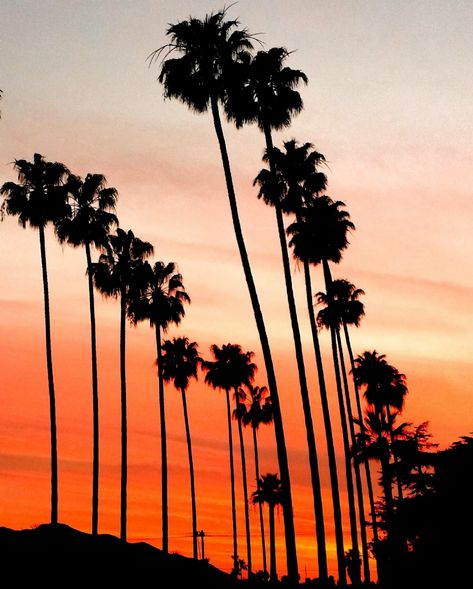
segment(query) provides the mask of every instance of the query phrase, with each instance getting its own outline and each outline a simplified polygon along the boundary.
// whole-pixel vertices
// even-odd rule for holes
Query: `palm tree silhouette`
[[[168,518],[167,443],[163,373],[161,369],[162,357],[161,332],[166,333],[170,324],[179,324],[185,314],[184,303],[190,303],[190,298],[184,289],[181,274],[175,273],[176,269],[174,262],[166,264],[159,260],[152,267],[147,261],[143,264],[140,274],[140,279],[134,286],[128,307],[128,315],[134,324],[147,319],[155,329],[157,360],[159,411],[160,415],[162,498],[162,545],[164,553],[168,553]]]
[[[277,582],[276,552],[275,537],[275,510],[276,506],[280,505],[282,501],[282,492],[281,482],[277,474],[271,474],[269,473],[260,477],[257,490],[252,495],[252,501],[256,504],[267,504],[269,511],[270,549],[270,582]]]
[[[247,410],[243,412],[242,421],[244,426],[251,426],[253,435],[253,440],[256,482],[258,487],[260,478],[259,459],[257,432],[261,424],[271,424],[273,421],[273,415],[271,398],[268,394],[267,386],[255,386],[248,384],[245,390],[240,388],[240,395],[245,401]],[[262,548],[263,568],[264,573],[267,574],[267,562],[263,511],[261,502],[259,504],[259,512],[261,535]]]
[[[233,119],[238,127],[247,122],[256,122],[264,134],[271,174],[275,174],[276,170],[272,155],[273,150],[272,129],[277,130],[289,126],[293,115],[298,113],[302,108],[302,99],[296,89],[300,82],[307,82],[307,77],[300,71],[283,66],[289,54],[285,48],[273,48],[268,51],[260,51],[253,57],[245,55],[243,59],[247,68],[239,68],[247,76],[241,80],[238,75],[234,78],[241,90],[236,89],[229,93],[229,99],[225,105],[228,116]],[[324,581],[328,578],[324,518],[319,470],[315,436],[297,312],[293,289],[282,207],[277,186],[273,184],[264,191],[265,203],[274,206],[282,257],[287,297],[294,343],[306,430],[313,497],[319,571],[320,578]]]
[[[266,201],[271,201],[276,193],[283,212],[295,214],[297,222],[301,222],[303,207],[311,202],[316,195],[326,189],[327,176],[319,170],[319,166],[325,162],[325,157],[314,149],[311,143],[299,144],[294,140],[284,142],[284,151],[274,147],[271,155],[274,170],[263,168],[255,179],[260,188],[259,195]],[[307,306],[315,356],[327,447],[333,509],[339,582],[345,585],[346,576],[344,542],[337,466],[332,427],[322,357],[313,304],[313,295],[309,262],[304,258],[303,263]],[[263,159],[269,162],[269,155],[267,151]]]
[[[297,259],[304,260],[314,265],[322,264],[326,288],[330,301],[332,300],[332,279],[329,265],[329,261],[336,263],[340,262],[343,250],[348,246],[347,232],[354,229],[353,223],[349,220],[350,216],[348,212],[342,209],[344,203],[340,201],[333,201],[327,194],[309,200],[301,211],[299,219],[288,227],[288,234],[291,235],[290,244],[293,248],[294,255]],[[337,346],[337,329],[332,325],[330,328],[333,358],[344,449],[351,536],[353,554],[359,553],[355,501],[353,479],[351,467],[351,456],[347,420],[343,395],[338,351]]]
[[[237,392],[242,385],[250,384],[254,377],[256,366],[252,361],[253,352],[244,352],[239,344],[225,344],[220,347],[214,344],[210,348],[215,361],[203,361],[202,367],[206,373],[205,382],[214,388],[225,390],[226,396],[229,449],[232,507],[233,547],[234,571],[235,575],[237,571],[238,550],[235,490],[235,484],[233,450],[231,419],[230,390]],[[249,530],[249,521],[248,504],[246,500],[245,515],[248,561],[248,575],[251,576],[251,542]]]
[[[232,81],[241,69],[234,64],[245,59],[245,55],[252,49],[252,38],[246,29],[240,29],[239,20],[226,20],[227,9],[205,15],[203,20],[192,18],[169,26],[166,33],[172,41],[149,55],[151,64],[164,54],[159,79],[165,89],[165,97],[178,99],[195,112],[202,113],[211,110],[220,151],[235,234],[262,348],[269,387],[273,403],[276,443],[283,495],[283,511],[285,531],[288,578],[298,582],[298,572],[291,488],[286,445],[278,392],[273,362],[265,325],[250,265],[241,227],[231,169],[219,111],[219,102],[226,103],[229,99],[229,89],[235,89]],[[181,57],[173,58],[174,53]]]
[[[109,236],[108,241],[98,262],[92,264],[92,269],[95,286],[103,295],[120,299],[120,366],[121,400],[121,487],[120,510],[120,538],[125,541],[127,537],[127,399],[126,376],[126,325],[127,309],[131,293],[136,287],[136,281],[141,279],[143,261],[153,253],[153,247],[150,243],[143,241],[136,237],[131,230],[127,231],[118,228],[115,234]]]
[[[365,293],[360,289],[356,289],[348,280],[339,279],[332,282],[331,297],[322,292],[318,292],[316,296],[318,305],[323,305],[317,316],[318,327],[335,328],[342,377],[345,394],[345,398],[351,446],[355,444],[356,439],[349,387],[340,332],[341,326],[345,327],[345,336],[349,337],[346,327],[346,321],[359,325],[360,318],[364,313],[364,305],[357,300],[360,295]],[[360,531],[365,581],[370,581],[369,558],[362,484],[359,462],[355,460],[353,464],[357,491],[358,509],[360,522]],[[370,498],[371,511],[375,515],[374,501],[368,462],[365,462],[368,485],[368,489],[371,489]],[[358,390],[355,385],[359,415],[357,420],[361,427],[360,413],[361,409]],[[350,562],[353,569],[356,565],[356,553],[352,550],[350,554]],[[375,517],[373,514],[373,528],[377,530]],[[375,532],[375,543],[377,543],[377,531]]]
[[[114,213],[117,197],[116,188],[106,187],[106,178],[100,174],[87,174],[85,180],[73,175],[69,175],[66,185],[69,198],[70,211],[68,215],[55,221],[56,234],[61,244],[66,242],[75,247],[84,246],[86,255],[91,333],[91,364],[92,386],[93,426],[93,465],[92,488],[92,534],[96,535],[98,531],[99,491],[99,405],[96,330],[94,292],[92,274],[92,267],[91,246],[98,248],[104,247],[112,227],[118,224],[118,219]]]
[[[68,170],[64,164],[57,162],[47,162],[42,155],[35,153],[32,162],[25,160],[14,160],[14,168],[18,173],[18,184],[11,182],[4,183],[0,189],[0,193],[4,198],[1,208],[1,213],[18,217],[19,224],[24,228],[28,225],[37,230],[39,234],[44,300],[45,330],[50,420],[51,474],[51,524],[58,524],[58,474],[57,449],[56,405],[52,353],[49,296],[45,236],[45,229],[47,224],[67,215],[69,211],[64,183]]]
[[[198,353],[198,347],[196,342],[190,342],[187,336],[164,341],[162,345],[162,374],[165,381],[169,383],[172,379],[175,388],[181,392],[183,407],[189,463],[192,518],[193,558],[198,560],[197,533],[197,518],[195,484],[194,470],[191,439],[186,396],[191,377],[197,379],[198,366],[203,362]]]

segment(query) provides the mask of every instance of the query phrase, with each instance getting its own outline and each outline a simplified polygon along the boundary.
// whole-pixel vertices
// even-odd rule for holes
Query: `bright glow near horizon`
[[[261,37],[267,47],[283,45],[294,52],[288,64],[307,73],[310,84],[301,90],[306,108],[289,129],[277,135],[275,143],[291,138],[312,142],[329,159],[329,194],[345,202],[357,229],[341,264],[333,272],[364,289],[367,315],[352,337],[356,353],[375,348],[407,375],[409,391],[404,418],[411,422],[429,421],[434,438],[444,447],[472,430],[473,224],[473,115],[471,66],[473,5],[469,2],[418,1],[298,2],[296,11],[280,0],[241,1],[228,12]],[[123,227],[154,243],[157,259],[177,261],[192,301],[181,327],[170,331],[197,340],[205,356],[211,343],[235,342],[255,351],[260,370],[257,382],[264,385],[265,377],[258,339],[235,244],[217,145],[209,115],[196,116],[177,102],[163,101],[156,68],[147,68],[146,55],[165,42],[166,24],[221,8],[219,3],[204,1],[73,2],[19,0],[3,5],[0,40],[1,69],[0,182],[16,179],[10,163],[15,158],[31,159],[35,151],[66,164],[76,173],[101,172],[119,192],[118,214]],[[49,433],[38,234],[20,229],[13,218],[0,224],[0,329],[2,381],[0,392],[0,525],[26,527],[49,518]],[[225,126],[245,236],[275,356],[282,397],[293,482],[300,571],[315,576],[315,545],[302,417],[273,210],[258,202],[252,180],[262,166],[263,139],[255,127],[237,131]],[[88,308],[84,252],[58,246],[49,230],[47,238],[58,412],[60,473],[59,520],[89,531],[92,446]],[[146,538],[160,546],[159,432],[152,333],[146,325],[129,329],[129,532],[131,538]],[[214,565],[229,570],[231,550],[224,397],[204,387],[201,379],[189,391],[189,411],[195,447],[199,526],[209,533],[205,550]],[[102,447],[100,531],[118,533],[119,464],[118,304],[97,299]],[[167,394],[170,476],[170,549],[191,554],[186,447],[179,395],[170,387]],[[321,457],[331,569],[335,573],[328,473],[301,273],[294,262],[293,267]],[[262,471],[276,472],[272,429],[261,430]],[[282,573],[285,567],[281,518],[279,525],[278,563]],[[329,337],[322,333],[326,365],[330,368]],[[323,289],[319,268],[314,271],[315,290]],[[250,474],[253,467],[250,439],[247,435]],[[239,509],[239,531],[243,532],[243,509]],[[257,512],[252,512],[252,524],[257,531]]]

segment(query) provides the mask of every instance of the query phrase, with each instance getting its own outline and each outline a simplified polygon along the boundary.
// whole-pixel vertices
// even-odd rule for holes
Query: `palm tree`
[[[231,421],[230,390],[237,392],[241,386],[250,384],[256,371],[256,365],[252,362],[253,352],[243,352],[241,346],[236,344],[225,344],[220,347],[214,344],[210,348],[215,361],[203,361],[202,368],[206,371],[205,382],[214,388],[224,389],[226,394],[229,449],[232,507],[233,549],[234,573],[237,573],[238,552],[236,510],[234,465]],[[247,530],[248,574],[251,575],[251,543],[249,531],[249,516],[246,505],[245,510],[246,532]]]
[[[184,337],[164,341],[162,345],[162,374],[165,381],[168,382],[172,380],[175,388],[181,392],[183,407],[189,463],[192,517],[193,556],[194,560],[198,558],[197,540],[197,518],[195,484],[191,438],[187,406],[186,393],[188,389],[191,377],[197,379],[197,374],[198,366],[203,362],[198,353],[197,342],[189,342],[188,338]]]
[[[270,581],[277,582],[276,552],[275,537],[275,508],[282,503],[282,492],[281,482],[277,474],[271,474],[269,473],[260,477],[257,490],[252,495],[252,501],[256,504],[267,504],[269,511],[270,549]]]
[[[116,188],[106,187],[106,178],[100,174],[87,174],[85,180],[73,175],[69,175],[66,185],[69,197],[70,214],[57,220],[55,224],[56,235],[61,243],[67,242],[74,247],[85,246],[89,295],[90,322],[91,328],[91,365],[92,387],[93,425],[93,465],[92,488],[92,534],[96,535],[98,531],[99,483],[99,424],[98,379],[96,332],[94,291],[92,276],[92,266],[91,245],[100,248],[106,245],[108,236],[112,227],[118,224],[118,219],[114,213],[117,197]]]
[[[11,182],[4,183],[0,189],[0,193],[4,198],[1,208],[1,213],[18,217],[19,224],[24,228],[28,225],[33,228],[38,230],[39,235],[43,285],[46,346],[46,355],[48,382],[50,418],[51,472],[51,524],[58,524],[58,478],[56,408],[52,353],[49,296],[45,236],[45,229],[47,224],[67,215],[69,210],[67,202],[67,193],[64,187],[64,181],[68,171],[64,164],[57,162],[47,162],[42,155],[35,153],[32,162],[25,160],[15,160],[14,168],[18,173],[18,184]]]
[[[342,326],[346,328],[346,321],[359,325],[360,318],[364,313],[364,305],[356,299],[364,292],[357,288],[346,280],[340,279],[332,282],[331,298],[326,293],[318,292],[316,296],[318,305],[323,305],[317,316],[318,325],[329,329],[333,327],[336,332],[337,343],[344,389],[351,446],[353,447],[356,439],[349,387],[340,332]],[[360,523],[360,530],[365,581],[369,582],[370,578],[368,544],[367,540],[365,514],[360,467],[358,461],[353,462],[357,492],[358,508]],[[368,485],[368,489],[371,489],[370,498],[371,510],[373,514],[374,529],[376,530],[375,511],[368,461],[365,462]],[[355,386],[357,397],[358,409],[360,414],[359,392]],[[358,422],[363,427],[359,413]],[[377,530],[374,537],[377,544]],[[344,336],[348,336],[347,329]],[[353,550],[351,556],[356,555]]]
[[[165,89],[165,97],[178,99],[195,112],[203,113],[211,110],[220,151],[235,234],[260,339],[270,391],[273,402],[276,443],[283,495],[283,508],[288,576],[293,582],[298,580],[298,572],[290,479],[283,423],[273,362],[267,334],[242,232],[229,159],[219,111],[219,103],[228,101],[230,82],[236,73],[235,62],[241,61],[252,47],[252,38],[245,29],[240,29],[239,20],[226,20],[227,9],[204,16],[203,20],[193,18],[170,25],[167,32],[172,41],[149,55],[151,63],[164,55],[159,78]],[[179,57],[173,58],[176,53]]]
[[[136,237],[131,230],[127,231],[118,228],[115,235],[110,235],[106,246],[97,263],[92,263],[92,270],[95,286],[103,295],[120,299],[120,366],[121,400],[121,489],[120,512],[120,538],[125,541],[127,537],[127,400],[126,377],[126,324],[127,308],[130,298],[131,292],[136,289],[136,281],[141,279],[143,261],[153,253],[153,246],[149,243],[143,241]]]
[[[174,263],[165,264],[159,260],[152,266],[146,261],[141,270],[141,276],[131,297],[128,308],[128,315],[134,324],[146,320],[155,328],[158,376],[158,391],[160,418],[161,456],[161,471],[162,483],[161,487],[162,499],[162,545],[164,553],[168,553],[168,497],[167,468],[167,444],[164,387],[163,375],[161,370],[162,356],[161,333],[166,333],[171,323],[178,325],[185,314],[184,303],[190,303],[190,299],[183,286],[181,274],[175,273],[176,268]]]
[[[299,144],[294,140],[284,142],[284,151],[273,148],[271,156],[275,170],[262,169],[256,180],[260,187],[259,195],[266,201],[274,200],[274,194],[278,195],[279,204],[284,212],[295,214],[297,222],[301,222],[304,205],[310,204],[314,197],[326,188],[327,176],[318,169],[320,165],[325,163],[325,157],[314,149],[311,143]],[[309,262],[304,258],[303,263],[307,306],[315,356],[327,447],[333,509],[339,582],[345,585],[346,576],[344,542],[337,466],[332,427],[322,357],[313,304],[313,295]],[[269,162],[269,155],[267,151],[263,159]]]
[[[256,122],[264,134],[271,174],[277,173],[272,156],[273,148],[272,131],[289,126],[293,115],[302,110],[302,99],[296,89],[300,82],[307,82],[307,77],[300,71],[283,66],[289,54],[285,48],[273,48],[268,51],[260,51],[252,58],[245,54],[246,68],[240,68],[247,76],[241,80],[238,75],[234,78],[240,90],[233,88],[225,105],[228,116],[233,119],[238,127],[247,122]],[[313,497],[319,570],[320,577],[324,582],[328,577],[324,517],[316,443],[298,319],[287,246],[282,207],[279,201],[279,190],[273,184],[271,193],[265,192],[265,203],[274,206],[282,257],[287,297],[292,329],[306,430]]]
[[[266,387],[253,386],[251,384],[246,386],[246,391],[240,388],[240,393],[246,401],[247,405],[242,418],[243,425],[247,426],[250,425],[252,429],[255,466],[256,482],[258,487],[260,478],[259,459],[257,432],[261,424],[269,424],[273,422],[273,414],[271,398],[268,396],[268,391]],[[262,505],[260,502],[259,507],[259,512],[262,547],[263,571],[267,575],[267,563],[263,512]]]
[[[300,212],[300,218],[288,227],[288,233],[291,237],[290,242],[295,257],[314,265],[322,264],[327,292],[331,303],[332,297],[332,279],[329,265],[329,261],[336,263],[340,262],[343,252],[348,246],[347,234],[349,230],[354,230],[354,226],[347,211],[343,210],[344,203],[340,201],[333,201],[327,194],[308,201]],[[330,327],[333,359],[344,448],[351,537],[353,554],[359,553],[355,503],[348,428],[343,395],[337,344],[337,331],[334,325]]]

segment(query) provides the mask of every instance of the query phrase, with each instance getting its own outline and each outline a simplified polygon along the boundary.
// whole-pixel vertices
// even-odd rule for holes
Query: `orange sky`
[[[289,13],[284,2],[242,0],[230,11],[253,31],[264,31],[264,43],[297,49],[289,64],[305,71],[311,83],[302,92],[306,109],[276,140],[312,141],[329,159],[329,195],[345,201],[357,228],[342,264],[333,271],[364,289],[367,316],[352,337],[356,353],[375,348],[407,375],[409,388],[405,419],[414,422],[429,420],[436,441],[445,446],[471,430],[473,247],[472,152],[473,118],[469,69],[471,4],[458,2],[447,10],[443,2],[391,3],[300,2],[297,13]],[[177,261],[192,302],[181,328],[170,331],[197,341],[204,356],[212,343],[234,342],[254,351],[261,368],[257,384],[265,384],[260,348],[232,230],[216,142],[209,116],[195,116],[180,104],[162,101],[156,70],[148,70],[144,58],[163,42],[166,23],[221,7],[213,2],[68,3],[7,2],[0,26],[2,117],[0,124],[0,182],[15,179],[10,162],[15,158],[31,158],[35,151],[67,164],[75,173],[101,172],[120,193],[118,212],[122,227],[155,244],[157,259]],[[49,518],[48,416],[38,235],[20,229],[12,218],[0,225],[0,351],[2,379],[0,398],[0,525],[27,527]],[[252,181],[261,166],[262,136],[252,127],[238,132],[226,127],[244,231],[276,361],[289,448],[301,574],[315,575],[314,533],[302,420],[273,211],[257,201]],[[87,531],[90,525],[91,451],[91,411],[87,287],[84,275],[85,253],[58,246],[50,230],[47,237],[58,411],[60,471],[60,520]],[[145,325],[129,329],[129,536],[160,544],[160,490],[159,435],[153,333]],[[206,553],[214,564],[229,570],[231,549],[224,396],[197,383],[189,391],[189,409],[195,452],[199,527],[207,531]],[[98,321],[102,447],[100,530],[118,533],[119,456],[118,304],[99,300]],[[187,461],[181,403],[175,389],[169,388],[167,399],[170,476],[170,549],[191,554]],[[325,450],[301,272],[292,263],[320,450],[331,569],[335,573],[332,524]],[[262,471],[276,471],[272,429],[261,431]],[[326,365],[330,369],[328,336],[322,333]],[[242,491],[239,483],[239,525],[243,535]],[[322,288],[320,269],[314,271],[315,291]],[[284,570],[283,544],[279,534],[279,565]],[[253,468],[249,431],[247,435],[249,470]],[[257,512],[251,511],[257,549]],[[340,443],[335,404],[333,418]]]

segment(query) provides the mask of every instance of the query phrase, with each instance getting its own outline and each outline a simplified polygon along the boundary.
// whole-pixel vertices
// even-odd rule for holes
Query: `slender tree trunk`
[[[98,517],[99,495],[99,415],[98,392],[98,380],[97,357],[95,308],[90,244],[86,242],[85,247],[87,263],[87,270],[89,294],[90,317],[91,339],[91,361],[92,383],[93,428],[93,465],[92,488],[92,535],[98,534]]]
[[[48,383],[49,397],[50,421],[50,439],[51,461],[51,524],[58,524],[58,477],[57,444],[56,407],[53,371],[51,335],[49,299],[49,295],[46,254],[44,227],[40,226],[39,231],[40,246],[44,299],[45,335],[46,341],[46,352]]]
[[[373,532],[374,552],[376,553],[379,543],[378,527],[376,517],[376,512],[374,494],[370,468],[368,460],[365,460],[364,462],[371,514]],[[351,368],[353,376],[353,380],[355,393],[355,397],[357,406],[358,420],[360,424],[360,429],[363,433],[365,427],[363,417],[359,388],[358,388],[355,377],[355,371],[356,371],[353,352],[350,339],[347,325],[344,322],[344,329],[345,339],[349,355]]]
[[[395,442],[393,428],[393,419],[390,411],[389,404],[387,404],[386,407],[388,422],[390,425],[389,432],[390,430],[391,450],[394,461],[394,470],[396,478],[397,487],[398,493],[398,499],[401,503],[403,499],[403,494],[402,483],[401,479],[399,475],[399,462],[397,454],[395,450]]]
[[[121,308],[120,319],[120,368],[121,390],[121,485],[120,536],[121,540],[126,541],[127,537],[127,402],[126,379],[126,286],[122,286],[120,304]]]
[[[160,327],[156,324],[155,331],[157,352],[158,388],[158,396],[160,420],[161,456],[161,483],[162,505],[162,549],[164,553],[168,553],[169,548],[168,543],[168,508],[167,451],[167,440],[166,429],[165,408],[164,385],[164,381],[162,373],[162,356],[161,333]]]
[[[267,573],[267,563],[266,550],[265,533],[264,526],[263,507],[261,503],[258,503],[261,534],[262,550],[263,566],[263,570],[266,575]],[[260,484],[259,457],[257,437],[257,432],[256,428],[252,427],[253,437],[254,450],[255,464],[255,470],[256,478],[257,490],[260,491]]]
[[[232,519],[233,543],[233,555],[234,567],[233,571],[236,576],[237,573],[238,552],[237,533],[236,502],[235,491],[234,455],[233,452],[232,423],[231,415],[230,396],[228,388],[226,391],[227,415],[228,432],[229,452],[230,473],[231,489]]]
[[[193,558],[197,560],[198,559],[197,536],[197,521],[196,502],[195,483],[193,459],[192,446],[189,423],[186,396],[184,388],[181,389],[185,425],[186,435],[188,454],[190,477],[191,502],[192,514],[192,524],[193,546]]]
[[[313,304],[313,297],[309,264],[305,260],[304,269],[307,304],[314,348],[318,378],[321,402],[327,446],[333,508],[336,545],[339,586],[344,587],[346,584],[346,575],[342,519],[338,478],[336,458],[331,420],[322,358]]]
[[[313,504],[315,520],[319,574],[320,579],[324,583],[328,578],[328,576],[324,516],[317,450],[306,375],[301,338],[293,289],[287,243],[282,210],[277,202],[275,207],[279,239],[281,248],[286,290],[298,370],[299,383],[302,401],[306,431],[313,498]],[[266,126],[264,132],[271,171],[275,172],[274,166],[271,155],[273,148],[271,133]]]
[[[298,582],[299,579],[293,515],[292,496],[287,451],[279,397],[270,347],[251,269],[242,233],[228,155],[219,113],[217,97],[212,96],[211,105],[214,125],[219,145],[225,177],[235,234],[250,297],[261,344],[272,402],[279,469],[283,495],[282,499],[285,535],[288,578],[293,582]]]
[[[242,471],[243,490],[244,496],[245,518],[246,543],[247,545],[247,565],[248,579],[251,579],[252,575],[252,564],[251,541],[250,519],[249,514],[249,507],[248,486],[247,479],[246,458],[241,418],[238,418],[238,428],[240,448]]]
[[[276,583],[278,579],[277,571],[276,556],[275,526],[275,506],[269,503],[269,514],[270,548],[270,581]]]
[[[370,577],[369,558],[365,516],[364,501],[361,476],[359,463],[353,458],[353,466],[355,474],[355,480],[357,495],[358,509],[360,525],[360,533],[362,549],[363,566],[364,578],[365,582],[370,582]],[[356,441],[349,387],[341,338],[339,328],[336,332],[340,363],[345,394],[348,421],[351,443],[352,448]]]
[[[359,555],[358,538],[353,479],[350,458],[351,454],[348,433],[348,429],[342,387],[337,347],[336,329],[330,326],[333,360],[335,373],[340,415],[343,442],[345,459],[345,466],[347,485],[347,489],[349,513],[352,548],[356,555]],[[326,286],[326,291],[330,302],[330,295],[332,280],[329,266],[327,260],[323,259],[323,267]]]

